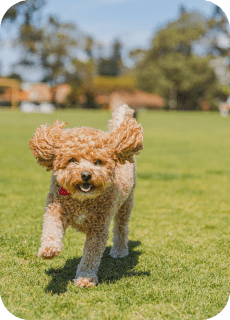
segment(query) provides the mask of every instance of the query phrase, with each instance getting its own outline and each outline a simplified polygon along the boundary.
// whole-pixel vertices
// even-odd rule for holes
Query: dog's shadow
[[[134,248],[139,246],[142,243],[139,241],[129,241],[129,255],[124,258],[113,259],[109,254],[111,247],[107,247],[103,255],[98,273],[99,283],[113,283],[120,279],[124,277],[145,276],[150,276],[150,271],[144,272],[141,271],[137,272],[133,269],[138,263],[139,256],[141,255],[141,251],[134,250]],[[81,258],[75,258],[71,259],[68,259],[63,267],[56,269],[52,268],[46,271],[46,274],[52,277],[52,278],[45,290],[47,293],[56,294],[62,294],[66,292],[68,283],[75,278],[76,270]]]

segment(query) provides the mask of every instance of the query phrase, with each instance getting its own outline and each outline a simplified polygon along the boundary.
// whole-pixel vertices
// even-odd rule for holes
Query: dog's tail
[[[134,110],[129,107],[128,105],[124,104],[123,105],[115,109],[112,114],[112,118],[113,119],[109,120],[109,131],[113,131],[117,129],[119,127],[126,117],[128,117],[132,118],[134,113]]]

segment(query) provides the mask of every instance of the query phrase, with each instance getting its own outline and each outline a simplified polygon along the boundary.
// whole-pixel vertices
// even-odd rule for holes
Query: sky
[[[44,17],[50,14],[58,16],[63,21],[74,22],[83,32],[92,36],[106,47],[118,38],[123,44],[124,48],[123,57],[128,65],[128,52],[136,48],[140,48],[147,49],[154,34],[159,28],[165,25],[170,21],[174,20],[178,17],[180,4],[184,5],[187,10],[197,10],[207,16],[211,15],[214,6],[211,2],[203,0],[148,0],[78,0],[47,0],[47,3],[42,12]],[[4,61],[1,67],[1,71],[4,75],[10,72],[10,64],[16,60],[18,52],[14,50],[10,50],[10,45],[6,43],[4,45],[5,49],[0,49],[0,60]],[[223,0],[214,0],[218,2]],[[0,33],[3,33],[0,28]]]
[[[83,1],[69,0],[65,0],[65,6],[63,6],[63,0],[48,0],[49,2],[46,8],[45,12],[56,14],[64,19],[71,20],[87,33],[91,34],[106,43],[117,37],[121,39],[125,43],[130,46],[146,46],[149,42],[154,30],[171,20],[175,19],[178,15],[178,7],[183,1],[179,0],[163,0],[159,1],[149,0],[87,0]],[[204,0],[184,0],[186,9],[197,9],[210,14],[214,5]]]

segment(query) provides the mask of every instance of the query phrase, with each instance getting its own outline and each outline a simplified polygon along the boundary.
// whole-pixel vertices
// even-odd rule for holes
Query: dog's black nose
[[[90,180],[92,176],[93,175],[89,172],[85,171],[86,172],[82,172],[81,175],[82,179],[86,182]]]

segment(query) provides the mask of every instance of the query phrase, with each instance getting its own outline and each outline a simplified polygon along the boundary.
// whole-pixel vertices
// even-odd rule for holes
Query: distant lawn
[[[145,132],[144,149],[138,157],[138,177],[135,195],[135,204],[130,225],[130,256],[120,259],[114,259],[108,255],[112,242],[112,233],[103,257],[99,273],[99,284],[96,288],[82,290],[75,287],[72,280],[81,257],[85,236],[69,228],[64,239],[64,250],[55,260],[45,261],[37,257],[41,234],[44,205],[49,186],[50,174],[37,165],[28,147],[28,141],[39,124],[52,124],[57,119],[69,122],[69,127],[86,125],[105,130],[110,114],[106,112],[94,111],[59,111],[51,115],[29,114],[0,110],[0,208],[1,212],[0,247],[0,269],[1,297],[8,310],[16,316],[23,319],[43,320],[58,319],[161,319],[195,319],[204,320],[217,315],[226,305],[230,292],[229,286],[230,262],[230,118],[221,118],[218,113],[179,113],[143,112],[138,116]]]

